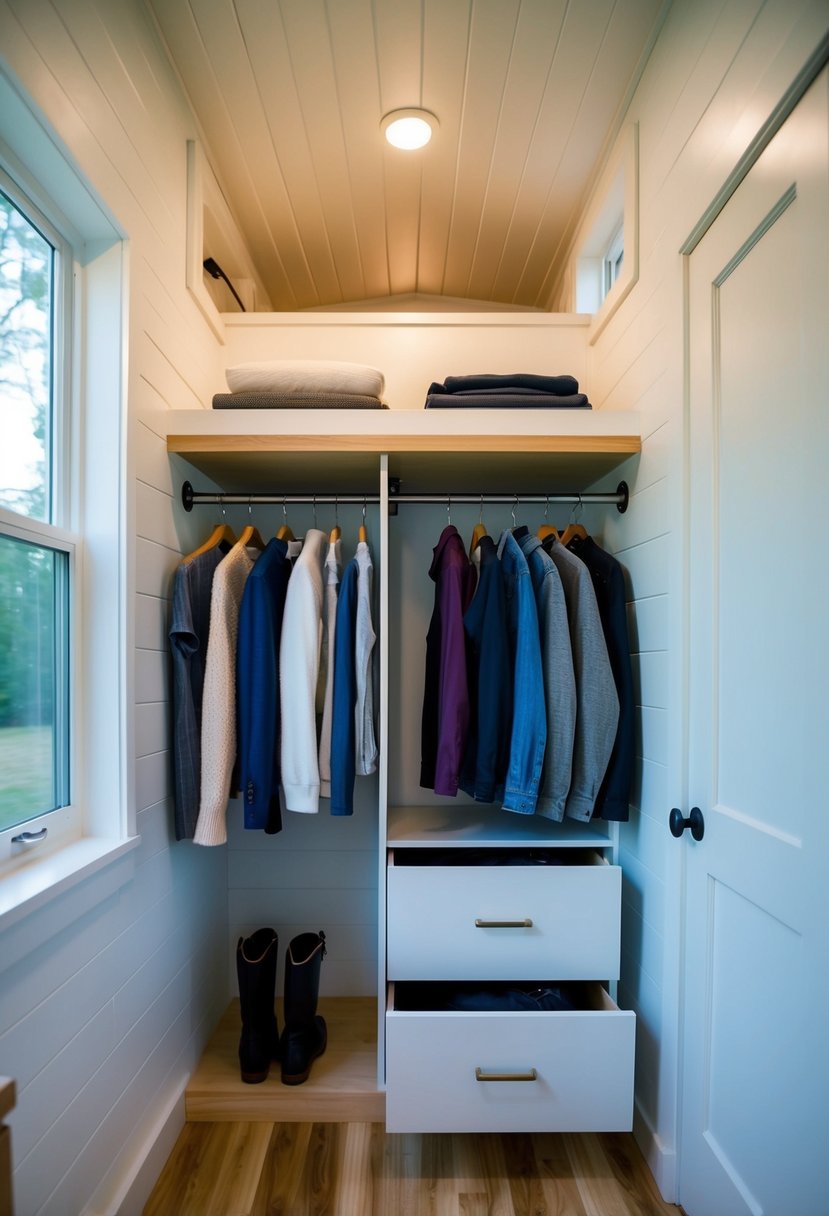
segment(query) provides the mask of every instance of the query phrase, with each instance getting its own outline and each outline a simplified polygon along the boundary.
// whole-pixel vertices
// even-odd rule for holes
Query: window
[[[593,314],[589,340],[592,345],[638,280],[638,128],[632,123],[621,136],[588,208],[576,246],[575,265],[575,307],[578,312]]]
[[[61,528],[66,489],[60,475],[65,465],[59,450],[69,429],[63,425],[66,333],[71,323],[70,295],[61,288],[72,260],[66,242],[6,173],[0,175],[0,434],[0,505],[4,509],[0,523],[0,833],[21,829],[13,843],[25,846],[32,842],[20,833],[36,820],[35,841],[58,829],[48,821],[51,813],[70,805],[70,629],[75,540]]]
[[[0,67],[0,925],[5,927],[97,870],[131,852],[136,843],[127,710],[130,674],[126,530],[129,501],[125,487],[125,360],[128,251],[123,231],[62,149],[59,138]],[[126,882],[133,862],[127,859],[110,873],[101,890]]]
[[[624,260],[624,224],[620,223],[604,255],[603,262],[603,298],[607,295],[620,276]]]

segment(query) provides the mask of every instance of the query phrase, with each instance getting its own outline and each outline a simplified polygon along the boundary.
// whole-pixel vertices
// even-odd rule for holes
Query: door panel
[[[820,1009],[829,999],[825,889],[827,825],[824,761],[829,673],[826,622],[829,556],[821,482],[829,455],[827,416],[829,308],[829,191],[827,77],[825,72],[803,99],[691,255],[688,298],[690,334],[689,619],[689,794],[705,814],[705,837],[695,843],[686,832],[686,917],[680,1201],[689,1216],[824,1216],[828,1209],[817,1139],[829,1078]]]

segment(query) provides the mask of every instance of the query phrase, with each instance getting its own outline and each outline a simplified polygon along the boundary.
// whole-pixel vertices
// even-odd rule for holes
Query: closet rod
[[[502,504],[520,506],[529,504],[574,505],[615,505],[620,513],[625,513],[629,500],[629,488],[625,481],[620,482],[615,492],[517,493],[488,493],[478,494],[462,493],[402,494],[396,491],[397,479],[390,479],[389,503],[393,508],[397,503],[450,505],[463,504]],[[203,492],[194,490],[190,481],[185,481],[182,486],[182,504],[188,512],[195,505],[251,505],[255,504],[290,505],[365,505],[380,503],[379,494],[330,493],[318,494],[305,493],[281,494],[273,492]]]

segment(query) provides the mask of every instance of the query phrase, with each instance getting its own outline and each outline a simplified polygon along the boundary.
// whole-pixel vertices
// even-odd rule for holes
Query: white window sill
[[[140,835],[123,839],[88,837],[75,842],[0,878],[0,932],[8,928],[111,864],[133,852],[140,843]],[[118,867],[117,887],[125,884],[133,877],[134,863],[131,857],[129,863]]]

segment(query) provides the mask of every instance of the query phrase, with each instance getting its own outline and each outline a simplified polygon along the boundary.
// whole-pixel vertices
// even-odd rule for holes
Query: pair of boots
[[[267,1079],[271,1061],[281,1061],[281,1079],[284,1084],[297,1085],[307,1081],[313,1060],[324,1052],[327,1044],[327,1031],[324,1019],[316,1014],[321,962],[325,954],[325,933],[304,933],[293,938],[286,952],[284,986],[284,1009],[285,1027],[280,1038],[274,1005],[278,948],[278,936],[272,928],[261,928],[246,939],[239,938],[236,954],[242,1024],[239,1053],[242,1082],[259,1083]]]

